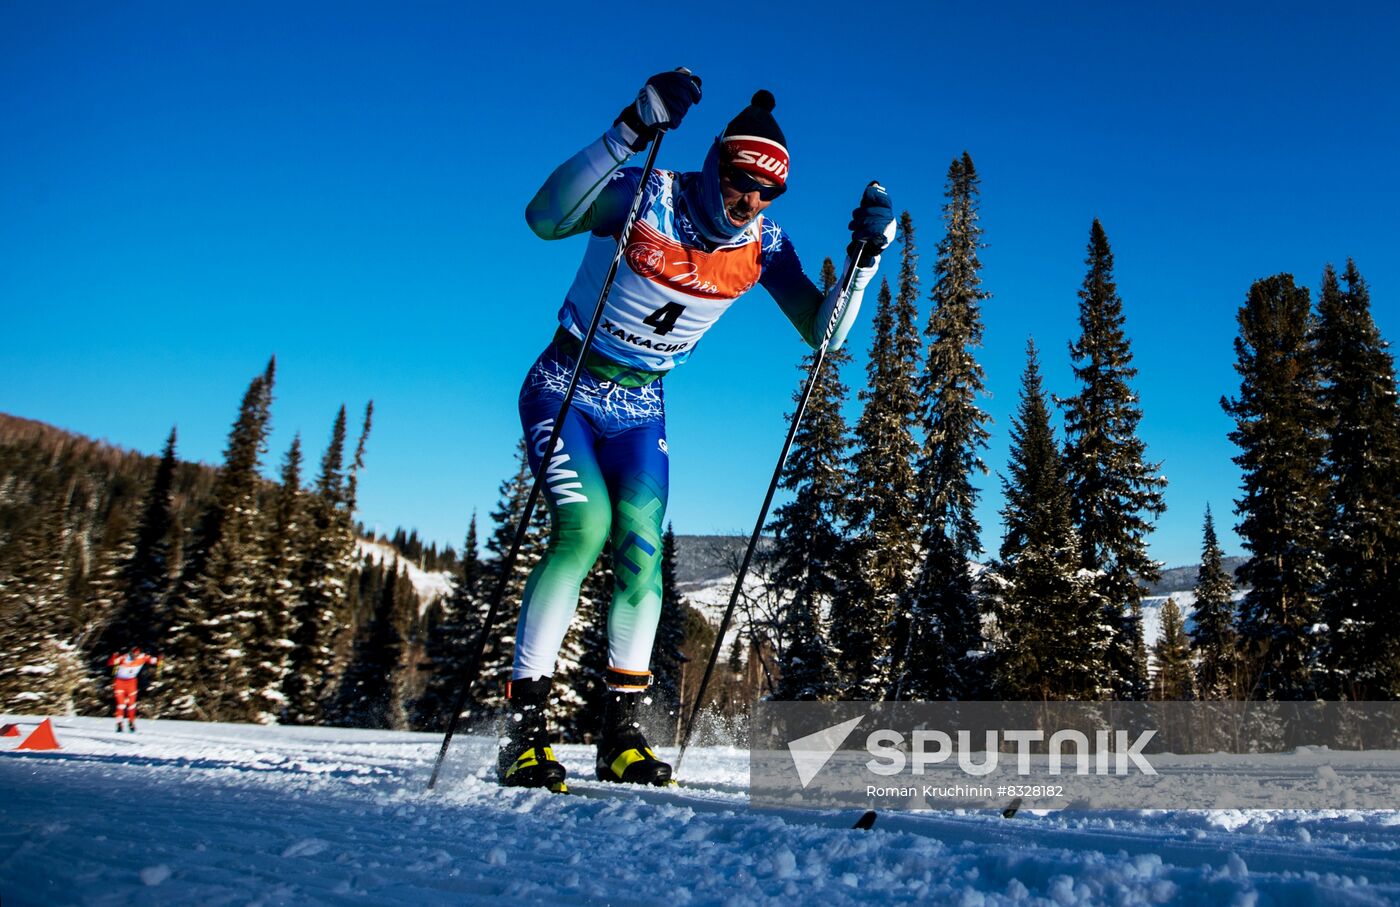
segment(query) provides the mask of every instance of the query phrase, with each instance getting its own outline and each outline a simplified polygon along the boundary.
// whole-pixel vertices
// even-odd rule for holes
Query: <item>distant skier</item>
[[[674,129],[701,95],[701,81],[685,70],[653,75],[605,133],[557,168],[528,205],[526,219],[538,237],[551,240],[590,233],[580,268],[559,312],[560,328],[526,376],[518,403],[531,466],[536,474],[634,196],[645,181],[641,206],[579,386],[547,469],[546,484],[552,527],[549,548],[529,579],[521,604],[509,696],[512,724],[499,750],[498,775],[505,785],[563,789],[566,772],[551,751],[545,716],[559,649],[578,604],[581,584],[610,539],[616,583],[608,617],[608,692],[595,769],[599,780],[667,784],[672,767],[655,756],[639,727],[638,703],[652,679],[650,661],[661,610],[661,538],[669,484],[662,376],[689,356],[703,335],[740,295],[761,283],[809,346],[819,347],[839,292],[822,293],[803,272],[789,235],[763,212],[787,189],[790,159],[785,136],[773,117],[775,97],[761,89],[715,140],[700,172],[643,171],[622,165],[664,129]],[[863,242],[850,300],[830,343],[839,348],[855,319],[863,290],[876,273],[880,253],[896,233],[890,198],[872,183],[852,217],[850,254]]]
[[[109,657],[108,666],[113,668],[113,688],[115,701],[116,731],[121,732],[124,713],[126,718],[129,732],[135,732],[134,720],[137,706],[139,676],[143,668],[149,664],[158,668],[161,662],[158,656],[145,654],[139,646],[134,646],[126,653],[115,652]]]

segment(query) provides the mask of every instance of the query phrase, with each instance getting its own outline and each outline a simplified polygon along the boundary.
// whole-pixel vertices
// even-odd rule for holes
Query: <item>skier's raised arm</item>
[[[641,89],[636,100],[625,107],[608,131],[556,168],[526,207],[526,219],[533,231],[544,240],[559,239],[589,231],[604,235],[615,233],[622,225],[641,178],[640,169],[622,169],[626,161],[649,143],[659,130],[678,127],[688,108],[701,99],[700,79],[686,71],[679,70],[653,75]]]
[[[839,302],[841,286],[834,286],[824,295],[803,272],[799,259],[785,233],[779,229],[771,254],[765,250],[764,267],[760,282],[770,293],[807,343],[814,349],[821,345],[829,321]],[[832,351],[840,348],[857,317],[865,289],[878,271],[881,251],[894,239],[896,228],[891,201],[885,189],[872,182],[865,190],[848,226],[852,233],[845,266],[838,272],[844,274],[858,248],[860,256],[851,285],[848,302],[833,332],[829,345]]]

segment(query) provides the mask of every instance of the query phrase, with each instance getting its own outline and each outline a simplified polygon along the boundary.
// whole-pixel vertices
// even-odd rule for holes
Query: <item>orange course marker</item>
[[[19,728],[13,724],[6,724],[0,727],[0,737],[16,737],[21,735]]]
[[[42,750],[56,750],[60,748],[53,731],[51,719],[45,719],[31,734],[18,745],[15,749]]]

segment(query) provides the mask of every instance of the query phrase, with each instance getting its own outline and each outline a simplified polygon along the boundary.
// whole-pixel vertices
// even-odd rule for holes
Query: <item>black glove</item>
[[[873,180],[864,191],[860,204],[854,211],[848,227],[852,232],[852,241],[847,254],[853,254],[859,243],[865,242],[859,266],[864,267],[874,260],[895,237],[896,227],[891,200],[885,189]]]
[[[659,129],[676,129],[689,108],[701,99],[701,80],[683,67],[676,70],[657,74],[648,79],[635,101],[623,109],[614,123],[624,125],[623,136],[633,151],[640,151],[654,138]]]

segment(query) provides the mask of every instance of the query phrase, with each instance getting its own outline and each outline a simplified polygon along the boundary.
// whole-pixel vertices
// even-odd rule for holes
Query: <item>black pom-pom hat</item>
[[[731,121],[720,138],[725,163],[785,185],[788,177],[790,160],[785,137],[772,114],[776,104],[773,94],[765,89],[760,89],[753,95],[750,105]]]

